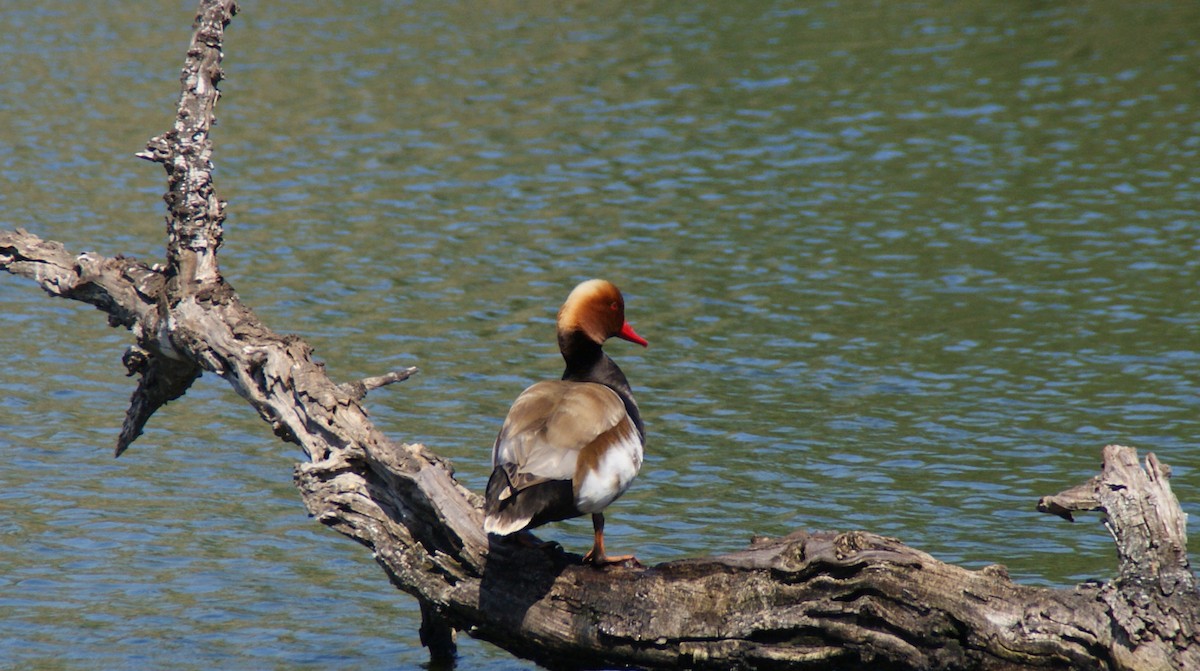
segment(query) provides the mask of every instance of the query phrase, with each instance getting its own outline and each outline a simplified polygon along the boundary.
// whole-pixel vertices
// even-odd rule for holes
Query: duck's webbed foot
[[[606,566],[620,565],[629,568],[644,568],[634,555],[607,556],[605,552],[603,535],[604,523],[603,513],[596,513],[592,515],[594,531],[594,546],[583,558],[583,562],[597,568],[602,568]]]

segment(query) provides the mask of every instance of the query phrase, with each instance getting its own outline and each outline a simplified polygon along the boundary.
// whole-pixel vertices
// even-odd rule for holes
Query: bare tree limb
[[[161,293],[163,279],[160,271],[130,259],[121,257],[109,258],[89,253],[75,255],[68,252],[61,242],[45,241],[23,229],[0,232],[0,263],[10,273],[32,279],[50,295],[89,303],[108,314],[108,324],[132,329],[143,323],[154,308],[154,298]]]
[[[179,283],[171,293],[184,296],[223,285],[215,256],[222,243],[225,204],[217,198],[212,181],[212,143],[210,135],[220,94],[217,85],[224,76],[221,66],[224,30],[238,10],[235,0],[201,1],[181,76],[182,91],[173,128],[165,134],[153,137],[139,157],[163,164],[168,176],[168,190],[164,197],[169,210],[166,276],[169,282]]]
[[[647,568],[591,569],[576,555],[502,542],[483,533],[479,497],[459,485],[448,462],[421,445],[393,443],[376,429],[359,403],[368,390],[408,377],[415,369],[346,384],[333,383],[304,340],[269,330],[220,275],[217,259],[225,211],[213,188],[209,132],[216,104],[224,30],[237,8],[230,0],[203,0],[181,78],[181,96],[174,128],[150,141],[142,157],[163,164],[168,175],[166,265],[75,253],[23,231],[0,232],[0,268],[33,280],[52,295],[90,303],[108,314],[111,325],[132,329],[135,341],[124,358],[128,370],[141,376],[117,446],[118,454],[132,441],[159,406],[184,394],[201,370],[221,376],[267,421],[277,435],[300,446],[310,459],[295,468],[295,481],[307,508],[317,520],[370,548],[394,585],[417,598],[423,615],[422,640],[443,660],[453,656],[456,629],[553,668],[633,666],[650,668],[929,669],[1098,669],[1158,671],[1200,668],[1200,597],[1187,559],[1184,517],[1167,481],[1167,469],[1150,454],[1143,471],[1132,448],[1109,446],[1098,478],[1039,502],[1039,509],[1071,519],[1077,511],[1101,511],[1118,544],[1118,579],[1059,591],[1013,584],[1001,565],[972,571],[943,563],[896,540],[864,532],[797,532],[779,539],[758,539],[743,552],[670,562]]]
[[[415,366],[399,371],[393,371],[383,375],[370,377],[357,381],[340,385],[342,390],[355,400],[360,400],[365,397],[367,393],[381,387],[403,381],[420,371]]]

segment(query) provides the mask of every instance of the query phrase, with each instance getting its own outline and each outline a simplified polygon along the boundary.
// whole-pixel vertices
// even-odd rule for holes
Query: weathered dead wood
[[[742,552],[640,568],[591,569],[574,555],[500,543],[482,533],[478,496],[459,486],[448,463],[421,445],[395,444],[376,430],[359,403],[369,389],[410,375],[404,371],[341,386],[331,380],[301,338],[273,333],[241,302],[216,265],[225,213],[212,185],[210,128],[218,96],[223,31],[236,10],[232,1],[203,0],[184,68],[177,120],[173,130],[153,139],[141,157],[163,164],[168,176],[167,263],[151,266],[128,259],[77,255],[22,230],[0,233],[0,267],[38,282],[48,293],[93,304],[135,335],[125,366],[141,378],[117,446],[120,454],[161,404],[183,395],[200,370],[221,375],[284,439],[302,446],[310,460],[296,466],[295,479],[306,506],[318,520],[369,547],[394,584],[417,598],[425,619],[421,639],[442,659],[454,656],[453,628],[554,668],[634,665],[647,668],[934,669],[1125,669],[1151,671],[1200,668],[1199,598],[1186,555],[1185,524],[1162,465],[1150,454],[1143,472],[1132,448],[1106,447],[1102,474],[1088,483],[1042,501],[1039,508],[1067,517],[1082,510],[1102,512],[1118,546],[1118,579],[1061,591],[1015,585],[1000,565],[973,571],[945,564],[894,539],[863,532],[798,532],[780,539],[759,539]]]
[[[1097,595],[1112,616],[1114,638],[1121,643],[1113,649],[1130,668],[1200,668],[1197,633],[1200,629],[1200,603],[1195,576],[1190,567],[1186,547],[1186,517],[1168,483],[1169,469],[1152,454],[1147,455],[1144,470],[1138,463],[1135,449],[1112,445],[1105,447],[1102,473],[1086,483],[1038,501],[1038,510],[1071,519],[1074,511],[1099,511],[1105,515],[1104,522],[1115,540],[1118,557],[1119,578],[1103,586]],[[1179,660],[1187,660],[1186,666],[1171,666]]]

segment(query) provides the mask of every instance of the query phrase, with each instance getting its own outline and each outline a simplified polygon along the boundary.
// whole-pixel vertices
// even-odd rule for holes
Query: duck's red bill
[[[625,322],[617,336],[621,338],[645,347],[648,347],[648,342],[636,333],[628,322]]]

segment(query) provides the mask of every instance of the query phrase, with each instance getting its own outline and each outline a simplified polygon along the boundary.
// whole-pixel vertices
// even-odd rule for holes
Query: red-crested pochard
[[[566,367],[561,380],[539,382],[526,389],[511,406],[492,451],[493,471],[487,484],[484,528],[487,533],[505,536],[547,523],[591,513],[594,530],[594,545],[583,560],[597,566],[637,560],[631,555],[610,558],[604,551],[604,509],[627,489],[643,462],[644,426],[628,382],[619,367],[602,350],[602,344],[613,335],[643,346],[649,345],[625,320],[623,298],[618,288],[606,280],[592,279],[573,288],[557,315],[557,339]]]

